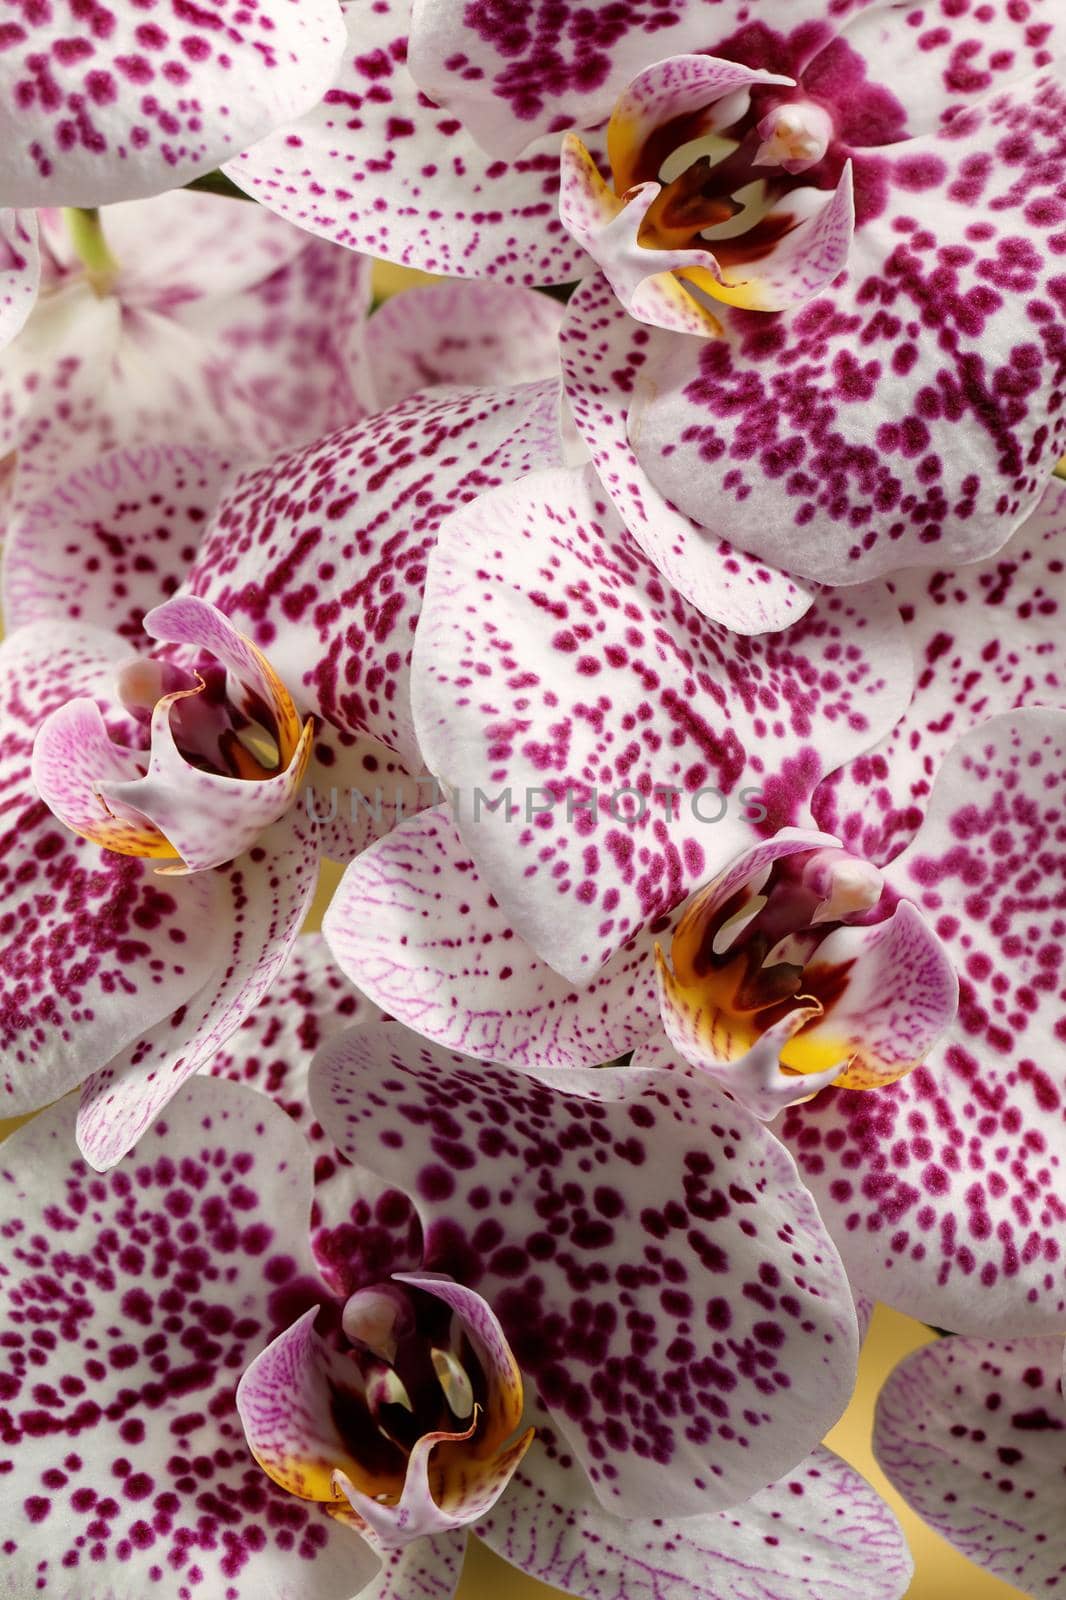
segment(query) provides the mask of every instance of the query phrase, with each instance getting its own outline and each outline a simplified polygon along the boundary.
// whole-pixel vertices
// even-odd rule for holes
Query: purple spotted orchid
[[[0,1551],[0,1583],[66,1597],[82,1572],[117,1590],[178,1581],[190,1596],[400,1600],[453,1593],[471,1529],[520,1568],[588,1600],[611,1600],[654,1581],[686,1600],[801,1599],[814,1579],[831,1600],[898,1600],[911,1575],[904,1541],[892,1515],[853,1471],[816,1442],[850,1392],[856,1342],[854,1308],[839,1262],[788,1155],[767,1132],[706,1085],[662,1073],[575,1075],[561,1095],[553,1085],[429,1048],[397,1025],[372,1022],[314,937],[299,941],[279,986],[234,1034],[206,1077],[188,1083],[125,1161],[99,1177],[72,1154],[73,1106],[56,1105],[14,1136],[1,1156],[6,1274],[0,1308],[9,1371],[0,1398],[3,1438],[20,1486]],[[311,1120],[306,1076],[315,1043],[313,1103],[327,1130]],[[492,1461],[499,1426],[514,1434],[509,1455]],[[660,1133],[671,1159],[644,1159]]]
[[[953,1337],[916,1351],[893,1371],[879,1398],[874,1437],[875,1450],[884,1471],[912,1508],[963,1555],[1020,1592],[1035,1597],[1051,1594],[1066,1578],[1061,1526],[1066,1466],[1066,1414],[1063,1342],[1059,1339],[1022,1339],[998,1343]]]
[[[725,538],[745,558],[816,581],[847,585],[923,562],[938,567],[993,554],[1032,509],[1066,445],[1059,393],[1064,365],[1062,25],[1053,2],[911,5],[903,0],[808,1],[608,6],[391,2],[372,9],[346,4],[349,50],[335,86],[312,113],[229,163],[231,177],[268,206],[337,242],[434,271],[539,283],[587,278],[584,314],[600,291],[598,386],[614,393],[626,452],[638,462],[623,493],[666,503],[670,527],[650,534],[673,551],[680,537],[690,546],[689,583],[715,588],[702,548]],[[624,386],[615,353],[640,334]]]
[[[0,651],[5,719],[4,973],[4,1113],[15,1116],[85,1083],[78,1135],[90,1161],[105,1167],[125,1153],[187,1075],[204,1065],[274,980],[306,911],[321,854],[344,862],[396,816],[431,799],[417,754],[399,735],[405,720],[389,687],[392,631],[408,631],[428,547],[442,515],[488,486],[525,471],[557,446],[557,384],[553,307],[527,318],[514,365],[527,379],[506,390],[455,386],[450,359],[467,380],[501,358],[507,337],[484,338],[483,321],[503,297],[533,298],[525,290],[430,288],[428,322],[450,307],[449,333],[428,369],[386,324],[370,339],[373,377],[398,403],[277,465],[239,477],[219,506],[232,463],[217,451],[174,446],[119,450],[61,480],[12,527],[5,556],[5,611],[10,632]],[[273,516],[271,489],[296,461],[284,517]],[[386,716],[390,739],[366,732],[365,704]],[[409,390],[429,380],[437,386],[419,398]],[[406,543],[408,572],[393,559]]]
[[[776,1126],[813,1186],[857,1287],[935,1324],[970,1331],[1058,1326],[1066,1294],[1058,1173],[1064,1085],[1052,1062],[1062,1028],[1063,689],[1057,549],[1066,497],[1058,485],[998,559],[952,573],[905,573],[890,592],[874,585],[819,599],[799,624],[759,639],[737,638],[700,617],[635,550],[587,473],[541,473],[486,495],[447,521],[431,561],[412,670],[414,721],[425,759],[452,801],[405,820],[350,866],[323,925],[342,969],[388,1013],[446,1046],[522,1067],[592,1065],[636,1048],[636,1066],[672,1063],[711,1076]]]

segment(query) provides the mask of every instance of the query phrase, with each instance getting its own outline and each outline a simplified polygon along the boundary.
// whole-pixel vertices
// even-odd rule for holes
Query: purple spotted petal
[[[554,1439],[546,1447],[542,1432],[516,1476],[513,1490],[475,1530],[500,1556],[529,1574],[582,1600],[812,1600],[900,1600],[911,1578],[912,1566],[903,1532],[890,1509],[855,1470],[821,1446],[787,1476],[733,1510],[688,1518],[619,1520],[606,1514],[582,1485],[573,1467],[563,1467]]]
[[[705,619],[675,593],[631,543],[589,469],[546,471],[480,498],[445,524],[431,564],[415,652],[414,707],[420,746],[430,767],[458,797],[458,825],[466,846],[512,927],[559,972],[585,982],[636,933],[666,913],[752,841],[753,794],[763,792],[774,825],[795,821],[818,777],[886,732],[906,705],[910,685],[898,618],[878,591],[865,591],[851,603],[828,597],[789,632],[744,640]],[[479,802],[478,794],[504,798],[494,809]]]
[[[408,24],[405,7],[387,4],[376,8],[345,0],[348,46],[336,83],[309,115],[267,137],[225,167],[227,174],[262,204],[317,234],[355,250],[444,275],[490,277],[531,286],[572,281],[588,264],[582,248],[566,234],[557,215],[558,139],[550,139],[510,164],[480,150],[453,114],[439,108],[421,95],[406,66]]]
[[[1063,62],[1063,15],[1052,0],[1029,0],[1023,13],[1009,0],[983,0],[979,12],[948,5],[918,10],[905,5],[875,4],[853,8],[841,27],[841,43],[826,50],[818,66],[817,90],[831,97],[837,84],[845,88],[856,58],[864,64],[864,73],[888,112],[887,92],[904,115],[907,132],[914,136],[947,125],[960,108],[1033,73]],[[855,147],[888,142],[869,136],[870,96],[856,93],[851,102],[853,126],[845,125],[844,134]]]
[[[568,304],[560,345],[566,394],[573,419],[614,506],[641,547],[670,583],[705,615],[736,632],[747,634],[775,631],[799,619],[813,603],[810,592],[787,575],[738,550],[675,509],[650,482],[627,435],[626,419],[631,400],[654,353],[671,344],[670,336],[639,324],[625,314],[606,280],[597,276],[580,285]]]
[[[961,740],[941,769],[925,821],[910,847],[885,870],[891,886],[913,898],[944,942],[961,981],[958,1018],[921,1068],[874,1095],[838,1090],[788,1112],[778,1128],[813,1190],[858,1288],[934,1325],[973,1334],[1042,1333],[1061,1328],[1066,1314],[1066,1208],[1062,1178],[1066,1096],[1061,1046],[1066,1033],[1063,944],[1066,849],[1066,712],[1029,710],[999,716]]]
[[[394,296],[375,312],[365,332],[378,409],[388,408],[422,389],[436,386],[515,385],[559,376],[558,337],[564,309],[548,295],[493,282],[459,282],[420,285]]]
[[[496,1314],[520,1365],[585,1468],[601,1502],[618,1512],[645,1516],[691,1514],[738,1502],[803,1457],[842,1408],[853,1383],[857,1337],[850,1290],[811,1202],[779,1142],[711,1087],[674,1073],[573,1070],[548,1082],[446,1053],[387,1023],[350,1032],[325,1047],[312,1068],[312,1106],[343,1153],[405,1187],[415,1197],[426,1228],[426,1267],[448,1272],[483,1296]]]
[[[697,346],[683,339],[647,375],[647,389],[630,413],[630,433],[641,461],[661,492],[702,522],[709,504],[742,549],[823,582],[849,584],[911,565],[945,565],[982,559],[1000,548],[1029,513],[1065,447],[1066,418],[1049,407],[1066,355],[1063,331],[1064,285],[1057,244],[1065,161],[1062,86],[1044,78],[960,111],[944,133],[898,145],[899,156],[882,155],[880,209],[860,224],[847,276],[838,288],[797,313],[777,318],[722,309],[724,337]]]
[[[819,787],[812,805],[819,824],[869,859],[881,864],[909,842],[922,818],[937,770],[954,742],[989,717],[1018,706],[1066,704],[1066,680],[1061,657],[1062,617],[1062,544],[1066,534],[1066,486],[1052,480],[1039,506],[995,559],[951,571],[912,570],[891,580],[913,651],[917,672],[914,695],[905,713],[878,747],[838,770]]]
[[[7,345],[22,329],[36,302],[40,275],[40,260],[36,218],[33,211],[0,210],[0,348]]]
[[[524,1068],[596,1066],[629,1050],[659,1022],[650,935],[618,954],[587,987],[577,989],[543,961],[514,932],[480,878],[446,807],[435,807],[403,822],[352,861],[324,916],[323,929],[339,966],[382,1011],[433,1041],[463,1053]]]
[[[971,1561],[1026,1595],[1045,1597],[1066,1583],[1066,1558],[1062,1538],[1062,1511],[1066,1480],[1066,1404],[1064,1400],[1062,1339],[1034,1339],[995,1343],[951,1337],[912,1352],[892,1373],[879,1397],[874,1434],[876,1456],[894,1486],[923,1520]]]
[[[305,706],[348,734],[368,733],[394,748],[416,776],[422,760],[410,723],[409,658],[429,557],[441,518],[485,490],[558,458],[557,384],[546,382],[509,389],[474,390],[412,399],[242,478],[221,505],[185,585],[188,591],[213,602],[269,655],[276,669]]]
[[[261,1097],[230,1084],[204,1080],[190,1086],[149,1133],[141,1150],[104,1178],[90,1171],[73,1151],[73,1107],[68,1101],[43,1113],[4,1145],[0,1189],[5,1270],[0,1302],[6,1368],[2,1394],[5,1452],[13,1461],[0,1550],[0,1588],[12,1595],[144,1595],[154,1591],[260,1600],[349,1600],[374,1568],[361,1540],[273,1486],[247,1453],[233,1397],[241,1372],[292,1314],[293,1290],[313,1273],[305,1237],[311,1194],[310,1160],[300,1133]]]
[[[98,205],[178,188],[312,106],[332,81],[341,56],[344,35],[337,0],[261,0],[252,8],[238,0],[211,0],[194,8],[177,0],[141,0],[133,7],[101,3],[87,8],[77,0],[54,0],[47,6],[23,5],[6,21],[0,65],[0,89],[5,107],[5,152],[1,168],[5,198],[14,205]]]
[[[314,890],[319,853],[314,831],[298,807],[262,834],[257,844],[241,858],[212,873],[220,906],[213,931],[219,948],[209,976],[181,1008],[143,1033],[138,1041],[85,1081],[78,1121],[78,1142],[87,1159],[102,1171],[124,1157],[190,1074],[210,1064],[215,1054],[273,984],[307,912]],[[194,922],[187,931],[200,938],[203,930]]]
[[[459,0],[415,0],[411,28],[411,69],[421,88],[439,104],[450,106],[485,148],[512,157],[539,134],[568,127],[592,127],[607,118],[626,84],[649,64],[690,51],[729,57],[735,53],[725,43],[751,15],[753,7],[742,0],[720,0],[709,17],[704,0],[676,0],[667,8],[651,0],[627,0],[626,6],[590,8],[573,0],[537,0],[520,10],[503,0],[472,7]],[[824,6],[809,0],[789,0],[788,6],[765,0],[754,9],[770,23],[787,20],[792,27],[824,16]],[[823,23],[815,40],[829,34]]]
[[[0,649],[0,694],[4,731],[0,752],[0,887],[5,909],[0,966],[3,972],[0,1036],[5,1069],[0,1103],[9,1117],[49,1103],[132,1047],[142,1033],[189,1001],[224,957],[219,935],[224,901],[216,878],[160,880],[147,862],[113,854],[69,833],[48,810],[30,780],[30,757],[37,728],[44,715],[81,693],[109,698],[115,664],[130,653],[123,641],[103,632],[41,621],[8,637]]]
[[[143,615],[175,592],[194,557],[204,529],[233,467],[232,459],[208,448],[155,444],[117,449],[60,479],[48,493],[24,506],[9,528],[5,546],[3,576],[4,617],[9,628],[56,618],[108,628],[137,648],[143,647]]]

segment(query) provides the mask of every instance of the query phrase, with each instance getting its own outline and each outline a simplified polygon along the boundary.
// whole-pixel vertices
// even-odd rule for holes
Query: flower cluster
[[[472,1535],[520,1570],[584,1600],[901,1600],[913,1563],[890,1506],[823,1441],[848,1404],[875,1300],[946,1333],[903,1363],[882,1390],[874,1442],[888,1478],[967,1557],[1036,1596],[1061,1583],[1066,1294],[1066,487],[1053,476],[1066,450],[1066,81],[1056,0],[635,0],[613,5],[553,0],[13,0],[0,27],[4,189],[0,195],[0,1115],[22,1121],[0,1149],[0,1595],[20,1600],[451,1600]],[[379,260],[437,275],[382,301]]]

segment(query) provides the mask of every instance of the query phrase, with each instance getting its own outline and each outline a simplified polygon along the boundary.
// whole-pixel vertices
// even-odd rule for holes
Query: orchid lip
[[[958,990],[951,964],[937,937],[909,901],[901,900],[873,864],[849,852],[828,836],[788,830],[775,840],[748,853],[693,898],[674,931],[668,959],[656,946],[661,1015],[670,1042],[689,1063],[712,1074],[760,1116],[769,1116],[831,1085],[856,1089],[879,1087],[904,1075],[920,1063],[954,1017]]]
[[[498,1322],[480,1296],[437,1274],[396,1274],[390,1279],[360,1288],[324,1320],[329,1330],[322,1338],[312,1330],[319,1313],[310,1311],[260,1356],[243,1378],[238,1400],[252,1452],[272,1480],[304,1499],[318,1500],[332,1516],[353,1526],[381,1552],[400,1549],[415,1538],[466,1525],[496,1502],[533,1438],[533,1429],[520,1430],[524,1400],[520,1374]],[[295,1369],[300,1372],[299,1398],[289,1394]],[[274,1363],[283,1387],[278,1394]]]
[[[313,721],[302,722],[290,694],[263,654],[209,603],[188,596],[162,605],[145,617],[145,631],[165,646],[179,647],[158,656],[133,658],[117,670],[114,693],[124,721],[110,724],[95,701],[73,700],[44,720],[34,747],[34,777],[43,798],[71,830],[117,853],[162,861],[162,873],[205,870],[236,858],[291,807],[310,758]]]

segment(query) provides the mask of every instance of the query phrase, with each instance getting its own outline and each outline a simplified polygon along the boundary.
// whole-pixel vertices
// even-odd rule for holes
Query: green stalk
[[[75,250],[84,268],[89,283],[99,296],[108,292],[118,271],[118,264],[108,247],[98,208],[64,208],[63,214]]]

